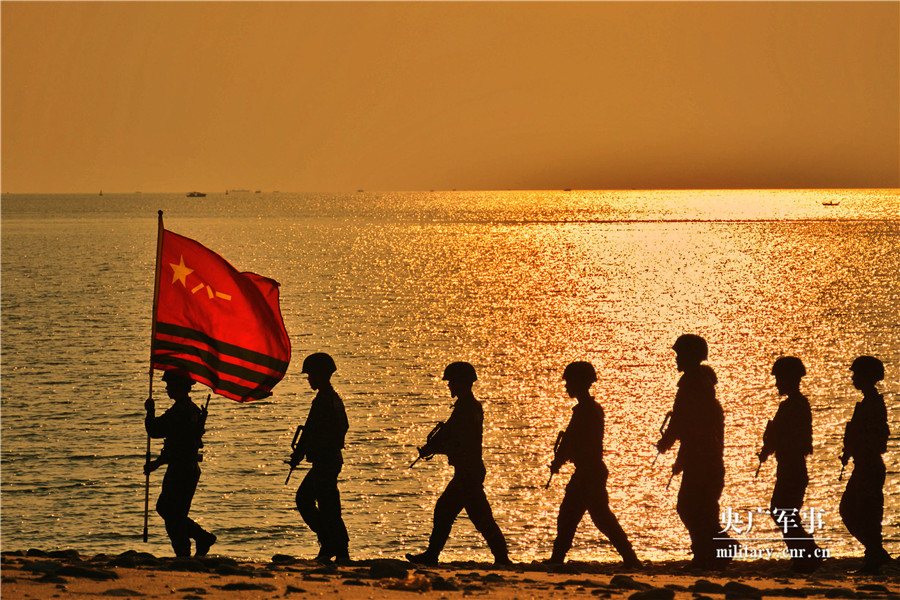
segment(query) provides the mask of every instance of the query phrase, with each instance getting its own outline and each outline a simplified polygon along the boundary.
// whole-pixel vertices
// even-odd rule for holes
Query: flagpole
[[[152,309],[150,354],[148,399],[152,399],[154,370],[153,365],[153,353],[156,330],[157,313],[159,297],[160,265],[161,261],[163,233],[163,210],[158,210],[158,229],[154,285],[154,292]],[[143,542],[148,542],[149,501],[150,473],[146,472],[145,478],[144,518],[143,533]],[[148,432],[146,444],[146,463],[149,464],[151,460],[151,440]]]

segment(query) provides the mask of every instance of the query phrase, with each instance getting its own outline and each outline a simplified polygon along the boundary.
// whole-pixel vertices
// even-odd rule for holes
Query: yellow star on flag
[[[186,287],[186,278],[194,271],[184,264],[183,255],[180,258],[180,264],[170,263],[170,266],[173,268],[174,274],[172,282],[173,284],[177,281],[181,281],[182,285]]]

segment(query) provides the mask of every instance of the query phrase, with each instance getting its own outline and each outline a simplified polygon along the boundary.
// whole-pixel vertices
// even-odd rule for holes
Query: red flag
[[[193,240],[163,229],[160,216],[160,229],[156,285],[158,297],[154,318],[154,334],[152,344],[152,367],[161,370],[178,369],[188,372],[191,378],[212,388],[216,393],[238,401],[249,401],[270,396],[272,388],[284,377],[290,360],[290,342],[283,323],[279,306],[278,282],[253,273],[240,273],[219,255]]]

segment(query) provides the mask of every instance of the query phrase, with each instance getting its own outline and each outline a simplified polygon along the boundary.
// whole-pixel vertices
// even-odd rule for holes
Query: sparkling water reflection
[[[191,514],[220,537],[214,551],[236,557],[267,558],[276,553],[314,555],[316,543],[293,509],[293,487],[283,487],[290,438],[313,396],[298,368],[304,354],[328,350],[339,363],[334,385],[344,398],[351,423],[341,487],[353,557],[395,556],[425,547],[434,502],[451,474],[443,457],[408,468],[429,429],[450,412],[450,399],[439,373],[452,360],[470,360],[480,372],[475,394],[484,402],[488,496],[516,561],[547,557],[555,532],[555,517],[571,465],[545,490],[552,441],[571,413],[559,376],[569,360],[592,360],[599,375],[594,391],[607,413],[606,445],[611,505],[642,559],[687,559],[688,537],[675,512],[678,481],[665,489],[674,452],[650,467],[660,424],[672,401],[677,377],[670,345],[678,334],[692,330],[707,337],[726,415],[727,483],[721,506],[742,510],[767,507],[775,472],[771,461],[753,478],[762,430],[779,403],[769,371],[775,358],[788,353],[802,357],[810,373],[802,385],[813,407],[815,434],[807,505],[825,509],[824,545],[837,555],[862,553],[837,516],[840,438],[859,394],[850,386],[848,364],[857,354],[877,354],[887,365],[886,393],[892,432],[897,433],[900,280],[900,196],[894,191],[578,192],[308,195],[267,194],[241,200],[214,194],[187,202],[181,195],[2,196],[2,544],[5,549],[74,547],[96,553],[138,548],[166,556],[170,551],[160,519],[152,514],[150,544],[140,544],[143,507],[143,400],[146,395],[156,211],[165,210],[167,227],[217,250],[239,268],[270,276],[282,282],[282,308],[295,353],[291,368],[271,399],[244,405],[213,398],[201,483]],[[900,495],[897,440],[889,441],[884,530],[889,552],[898,553]],[[444,557],[489,559],[489,551],[466,518],[458,520]],[[616,561],[616,553],[585,518],[569,557]],[[754,532],[768,537],[776,531],[767,520]],[[168,404],[157,378],[155,395],[160,408]],[[162,477],[154,476],[153,499]]]

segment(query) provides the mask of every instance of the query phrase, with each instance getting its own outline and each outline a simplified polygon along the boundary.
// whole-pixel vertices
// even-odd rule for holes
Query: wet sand
[[[47,552],[31,550],[2,553],[0,594],[4,600],[62,598],[172,598],[192,600],[211,598],[260,599],[318,597],[363,600],[386,598],[410,598],[413,593],[437,600],[472,596],[516,600],[555,598],[598,598],[640,600],[720,600],[756,599],[763,597],[863,599],[900,599],[900,568],[891,564],[878,576],[850,574],[862,565],[861,559],[829,559],[811,576],[793,574],[786,560],[735,561],[721,571],[702,572],[691,570],[687,561],[648,564],[640,571],[627,571],[616,563],[574,562],[553,569],[537,562],[497,568],[485,563],[465,562],[442,563],[437,567],[419,567],[398,559],[359,560],[348,565],[327,565],[278,554],[268,562],[247,562],[216,555],[197,559],[158,558],[146,553],[130,551],[117,555],[83,556],[73,550]]]

